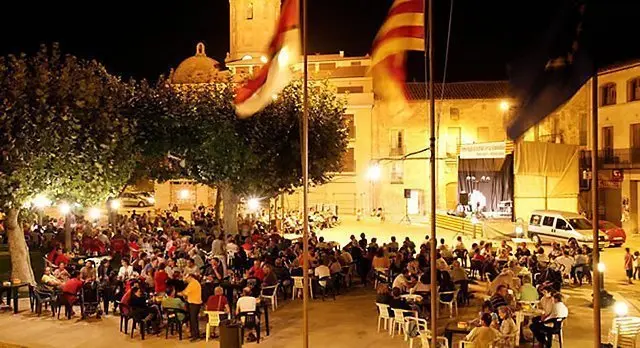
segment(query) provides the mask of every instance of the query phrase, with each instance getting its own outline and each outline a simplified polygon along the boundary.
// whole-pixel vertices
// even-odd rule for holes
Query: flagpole
[[[307,40],[307,0],[302,0],[303,9],[302,12],[302,27],[303,75],[303,110],[301,146],[302,152],[303,199],[303,288],[303,348],[308,348],[309,344],[308,312],[309,282],[308,240],[309,231],[308,208],[308,192],[309,188],[308,183],[308,119],[308,73]]]
[[[594,275],[592,280],[593,290],[593,307],[594,347],[599,348],[601,344],[601,315],[600,311],[601,307],[601,289],[603,284],[599,283],[604,279],[600,277],[600,270],[598,269],[599,257],[599,214],[598,209],[599,195],[598,188],[599,184],[598,175],[598,129],[598,74],[596,66],[592,80],[591,98],[592,118],[592,138],[591,149],[592,181],[591,179],[593,239],[592,264],[594,267]]]
[[[435,150],[436,137],[435,126],[435,104],[434,85],[433,62],[433,0],[424,0],[424,10],[427,11],[427,1],[428,3],[428,13],[425,13],[425,23],[424,27],[428,35],[428,40],[425,34],[425,84],[428,82],[429,107],[428,116],[430,124],[430,137],[429,141],[430,151],[430,201],[431,205],[430,228],[430,283],[431,287],[430,291],[431,307],[430,315],[431,323],[431,347],[437,347],[437,313],[438,301],[436,273],[436,173],[436,167],[435,163],[436,157]]]

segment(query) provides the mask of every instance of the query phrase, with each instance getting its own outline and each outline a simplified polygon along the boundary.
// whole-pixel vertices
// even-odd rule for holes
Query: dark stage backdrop
[[[513,155],[509,154],[504,158],[468,159],[460,159],[458,163],[458,185],[459,193],[464,191],[471,194],[472,190],[476,189],[482,193],[487,199],[486,211],[497,211],[499,201],[512,200],[513,194]],[[466,179],[468,177],[475,177],[475,182]],[[481,181],[482,176],[490,178],[489,180]]]

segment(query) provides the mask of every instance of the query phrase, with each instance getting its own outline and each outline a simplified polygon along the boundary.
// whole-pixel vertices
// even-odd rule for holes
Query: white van
[[[538,210],[532,212],[529,220],[528,229],[528,236],[535,242],[567,242],[574,240],[580,245],[585,244],[592,245],[593,239],[593,226],[590,220],[579,214],[575,213],[561,211],[547,210]],[[608,246],[608,240],[605,234],[599,230],[599,247],[603,248]]]

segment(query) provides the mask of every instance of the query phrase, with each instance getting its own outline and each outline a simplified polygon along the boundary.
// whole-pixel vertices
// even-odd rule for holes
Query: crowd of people
[[[477,347],[487,347],[491,346],[514,347],[517,330],[514,315],[518,310],[529,310],[532,304],[538,308],[539,315],[535,316],[529,326],[531,335],[544,347],[551,347],[550,335],[557,331],[561,322],[569,314],[562,300],[561,287],[572,278],[578,284],[584,276],[590,278],[591,263],[588,257],[590,250],[573,244],[562,246],[555,243],[547,254],[540,245],[529,248],[526,243],[519,243],[514,250],[505,240],[496,249],[491,242],[479,242],[467,247],[459,235],[454,244],[449,246],[442,238],[436,245],[436,263],[438,302],[445,303],[456,301],[461,304],[468,303],[471,297],[485,298],[480,315],[473,323],[475,327],[466,338]],[[430,312],[430,247],[432,242],[428,237],[418,246],[407,237],[400,246],[393,236],[390,242],[380,246],[374,237],[369,244],[362,234],[359,241],[352,236],[351,253],[356,249],[365,250],[372,264],[360,265],[362,275],[365,279],[369,269],[374,269],[371,273],[380,283],[377,288],[377,302],[389,305],[390,309],[413,311],[421,317],[429,318]],[[481,290],[473,294],[470,290],[470,284]],[[487,283],[486,287],[478,287],[479,282]],[[393,317],[394,313],[390,310],[389,315]]]
[[[152,218],[146,213],[121,216],[115,232],[109,229],[100,229],[88,224],[75,223],[73,239],[74,245],[71,251],[63,252],[61,233],[46,241],[50,250],[46,255],[47,264],[39,288],[42,293],[47,293],[72,311],[83,288],[91,286],[98,289],[105,314],[111,309],[125,311],[137,320],[148,322],[153,331],[158,332],[162,319],[163,308],[184,309],[182,314],[190,321],[191,336],[195,341],[200,337],[198,324],[201,310],[224,312],[228,318],[258,311],[262,296],[272,296],[276,285],[285,297],[292,293],[293,277],[302,276],[302,242],[285,239],[274,229],[269,229],[259,221],[240,220],[238,234],[225,234],[214,220],[212,211],[203,207],[192,214],[192,224],[170,211]],[[308,266],[313,270],[315,293],[321,293],[328,289],[335,292],[346,285],[347,275],[353,261],[351,256],[312,234]]]

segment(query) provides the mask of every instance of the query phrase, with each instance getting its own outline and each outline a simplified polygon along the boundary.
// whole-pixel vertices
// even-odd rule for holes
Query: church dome
[[[196,47],[196,54],[193,56],[188,58],[181,62],[171,76],[171,83],[176,84],[185,84],[208,83],[216,81],[218,77],[220,64],[219,62],[206,56],[204,43],[199,42]]]

